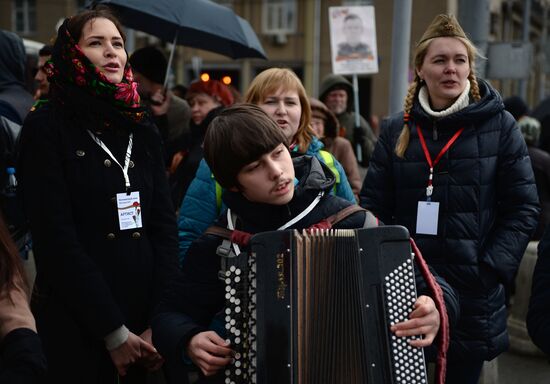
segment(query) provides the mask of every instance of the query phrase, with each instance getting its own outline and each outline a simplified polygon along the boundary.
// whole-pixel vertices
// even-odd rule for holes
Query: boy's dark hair
[[[281,144],[288,146],[286,138],[276,123],[258,106],[251,104],[239,104],[224,110],[210,123],[204,139],[204,156],[218,183],[224,188],[239,187],[237,176],[243,167],[257,160],[262,156],[270,152]]]

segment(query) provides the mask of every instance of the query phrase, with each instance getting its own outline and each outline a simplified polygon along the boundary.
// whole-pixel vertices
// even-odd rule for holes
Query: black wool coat
[[[162,157],[160,137],[152,125],[132,123],[128,120],[105,120],[104,126],[96,126],[98,136],[123,166],[130,132],[134,134],[129,175],[132,191],[140,191],[143,228],[120,231],[115,194],[126,192],[122,170],[88,134],[85,128],[92,128],[90,121],[74,116],[70,120],[66,109],[56,108],[49,104],[29,115],[23,127],[18,175],[26,212],[30,221],[37,272],[35,287],[31,305],[48,360],[50,379],[62,383],[62,376],[71,381],[71,372],[79,375],[78,382],[87,383],[111,382],[116,376],[104,345],[103,337],[124,324],[132,332],[139,335],[149,326],[152,313],[166,282],[177,268],[177,229]]]
[[[32,330],[25,328],[17,328],[6,335],[0,343],[0,383],[35,384],[43,383],[47,367],[46,360],[43,354],[39,336]]]
[[[429,116],[416,101],[411,112],[411,129],[410,142],[403,158],[396,157],[394,149],[403,125],[403,113],[396,114],[383,122],[382,131],[360,194],[361,205],[369,209],[387,224],[399,224],[408,228],[430,266],[459,293],[461,314],[457,327],[451,334],[450,359],[492,359],[508,347],[504,286],[512,283],[530,237],[536,225],[539,207],[535,182],[524,140],[512,116],[504,110],[500,95],[486,83],[480,80],[481,100],[437,121]],[[463,132],[434,169],[434,189],[432,200],[440,204],[437,236],[416,234],[417,205],[419,201],[425,201],[429,170],[419,139],[417,126],[420,126],[433,160],[458,129],[464,128]]]

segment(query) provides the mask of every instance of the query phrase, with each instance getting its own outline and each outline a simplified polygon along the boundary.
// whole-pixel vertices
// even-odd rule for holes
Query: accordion
[[[226,293],[225,322],[227,337],[236,353],[233,362],[225,368],[225,383],[296,383],[300,384],[321,383],[345,383],[349,384],[370,383],[427,383],[427,379],[423,349],[410,346],[408,340],[416,337],[396,337],[389,329],[391,325],[407,319],[417,298],[413,263],[408,231],[399,225],[354,230],[280,231],[260,233],[251,238],[248,253],[230,254],[225,261],[223,275]]]

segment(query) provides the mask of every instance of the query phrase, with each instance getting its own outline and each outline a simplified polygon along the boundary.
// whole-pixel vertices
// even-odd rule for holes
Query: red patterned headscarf
[[[51,59],[47,62],[44,68],[47,74],[51,89],[51,97],[67,99],[66,95],[71,93],[69,89],[75,87],[92,96],[98,97],[134,121],[141,121],[145,110],[140,106],[140,99],[137,89],[137,84],[134,80],[132,70],[127,62],[122,81],[116,84],[109,81],[105,76],[85,55],[70,33],[67,26],[69,19],[66,19],[59,29],[57,38],[55,42]]]

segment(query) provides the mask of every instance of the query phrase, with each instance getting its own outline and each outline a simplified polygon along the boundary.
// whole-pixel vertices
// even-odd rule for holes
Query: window
[[[14,0],[13,3],[13,14],[12,12],[13,25],[15,32],[23,34],[28,34],[36,32],[36,0]]]
[[[358,6],[373,5],[374,0],[345,0],[342,2],[342,6]]]
[[[295,33],[296,29],[297,7],[297,2],[293,0],[264,0],[262,11],[262,23],[263,33],[267,34],[276,35]]]

